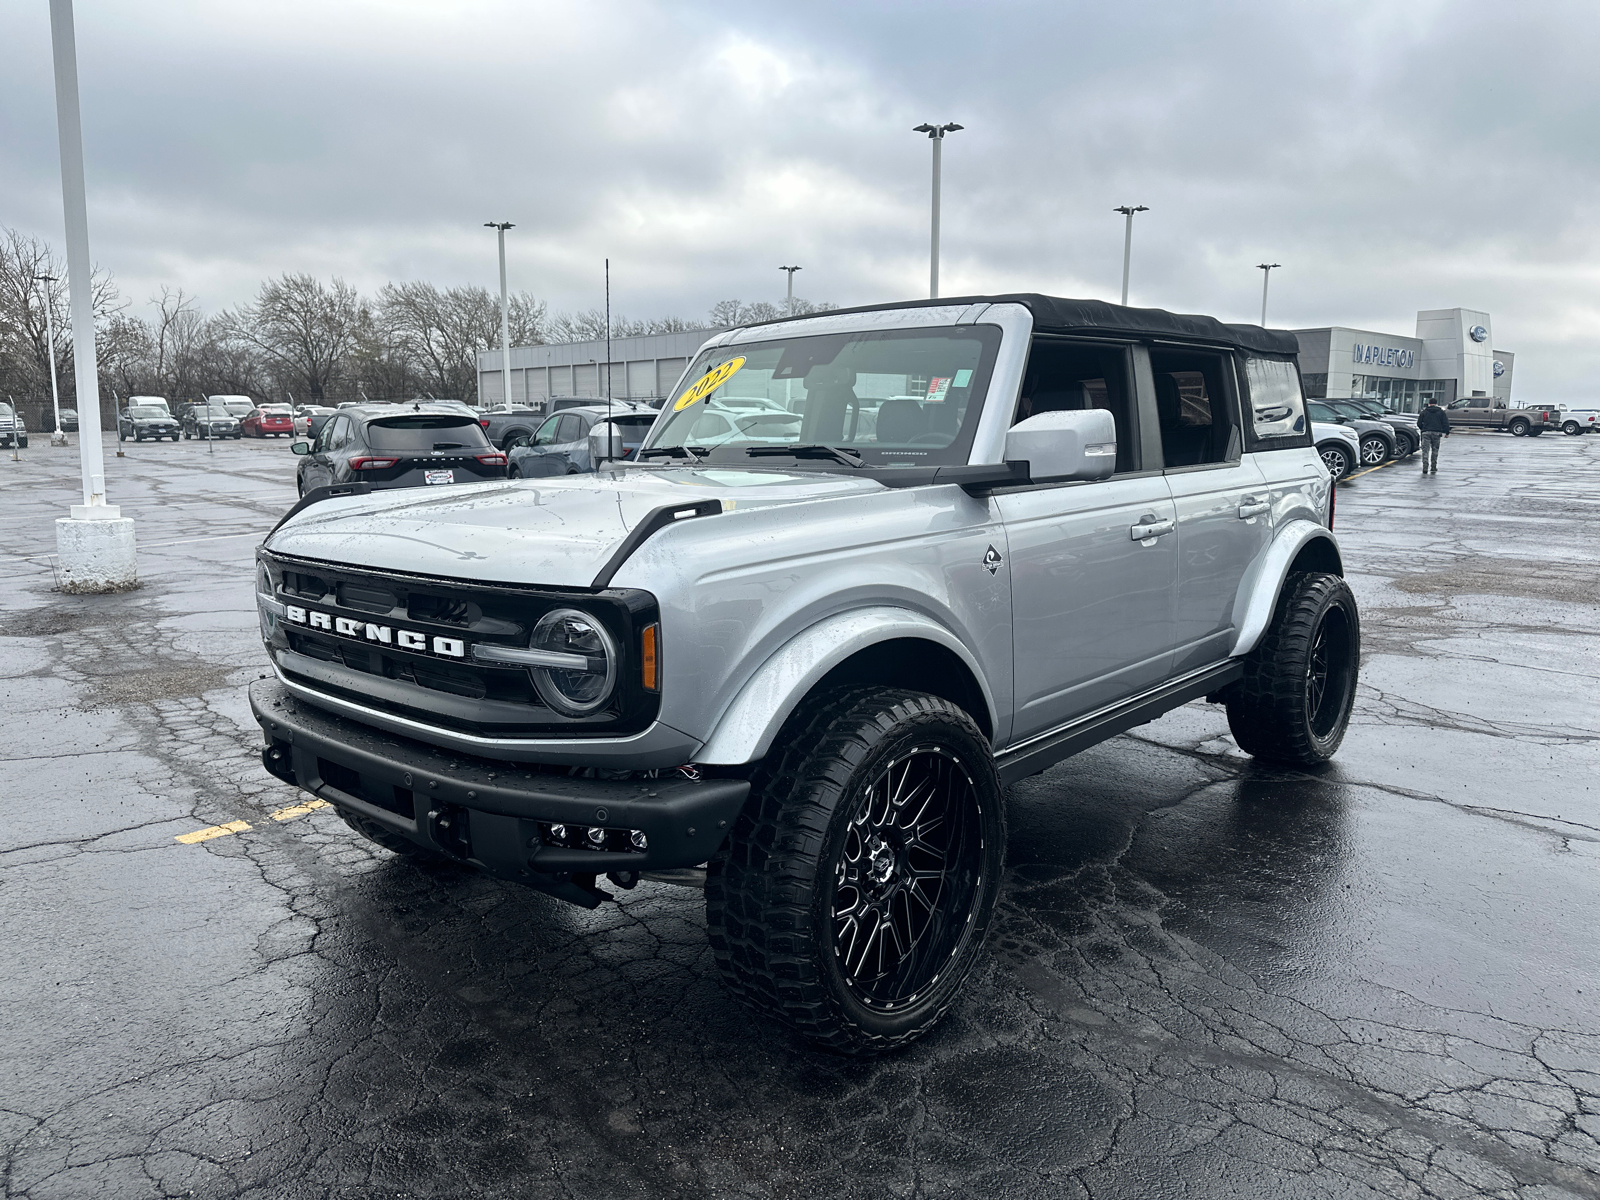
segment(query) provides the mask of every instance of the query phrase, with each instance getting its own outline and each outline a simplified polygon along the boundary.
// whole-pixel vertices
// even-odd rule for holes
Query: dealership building
[[[1353,397],[1375,399],[1399,411],[1417,412],[1432,399],[1444,405],[1458,398],[1485,396],[1510,400],[1514,354],[1494,349],[1490,314],[1465,308],[1418,311],[1415,337],[1340,327],[1294,330],[1299,342],[1299,360],[1306,393],[1315,397],[1340,398]]]
[[[1417,412],[1431,399],[1446,404],[1461,397],[1488,396],[1509,401],[1512,383],[1513,354],[1493,349],[1491,315],[1477,310],[1454,308],[1418,312],[1415,337],[1341,327],[1295,330],[1305,391],[1312,397],[1376,399],[1400,411]],[[672,333],[576,343],[515,347],[510,351],[510,401],[544,410],[551,400],[570,397],[651,400],[666,396],[698,349],[721,329],[706,328]],[[502,377],[502,355],[498,349],[478,352],[480,404],[500,403],[507,395]]]

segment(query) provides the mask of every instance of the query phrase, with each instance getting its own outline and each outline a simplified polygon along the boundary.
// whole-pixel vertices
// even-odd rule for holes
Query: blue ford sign
[[[1480,343],[1486,341],[1488,334],[1486,328],[1480,325],[1475,325],[1469,329],[1469,335],[1473,341]]]
[[[1352,346],[1353,361],[1358,364],[1369,364],[1399,369],[1411,369],[1414,365],[1415,351],[1407,349],[1388,348],[1357,343]]]
[[[1496,379],[1503,377],[1506,371],[1506,364],[1502,361],[1496,360],[1493,365],[1493,375]]]

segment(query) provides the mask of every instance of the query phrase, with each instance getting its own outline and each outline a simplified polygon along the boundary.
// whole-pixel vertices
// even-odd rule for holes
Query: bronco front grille
[[[373,571],[261,552],[258,557],[277,601],[317,617],[320,628],[274,620],[264,627],[269,650],[283,675],[311,691],[400,717],[482,737],[613,736],[640,731],[655,718],[660,694],[645,691],[639,676],[641,631],[657,619],[654,597],[634,590],[587,591],[533,588]],[[554,607],[582,608],[605,624],[619,650],[618,685],[607,708],[583,718],[567,718],[544,705],[527,668],[479,662],[471,656],[474,644],[525,648],[535,622]]]

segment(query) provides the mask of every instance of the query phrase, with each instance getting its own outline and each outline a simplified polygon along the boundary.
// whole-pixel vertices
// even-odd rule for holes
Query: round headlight
[[[529,649],[581,656],[588,660],[587,668],[536,667],[532,672],[539,694],[551,708],[564,715],[575,717],[588,715],[600,709],[610,698],[616,681],[617,656],[613,640],[598,620],[586,613],[573,609],[559,609],[546,613],[534,627]]]

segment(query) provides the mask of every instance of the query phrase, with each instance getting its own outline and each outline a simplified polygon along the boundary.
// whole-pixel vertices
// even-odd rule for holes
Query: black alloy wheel
[[[723,981],[738,998],[827,1049],[850,1054],[874,1053],[908,1043],[931,1029],[949,1008],[979,957],[999,889],[1006,835],[1002,801],[989,743],[969,714],[949,700],[899,689],[853,689],[809,701],[789,720],[753,779],[751,797],[724,846],[707,866],[707,932]]]
[[[1327,444],[1319,448],[1318,452],[1325,467],[1335,482],[1344,478],[1349,474],[1352,467],[1352,457],[1345,448],[1337,445]]]
[[[1359,617],[1353,594],[1343,579],[1330,573],[1310,572],[1294,574],[1285,581],[1272,621],[1259,644],[1245,658],[1245,675],[1223,693],[1231,733],[1240,748],[1258,759],[1314,767],[1330,759],[1343,740],[1354,704],[1359,668],[1360,632]]]

